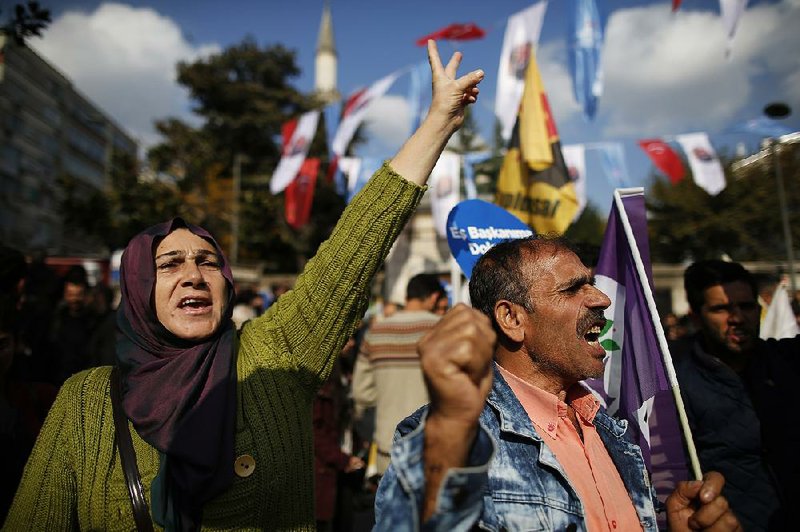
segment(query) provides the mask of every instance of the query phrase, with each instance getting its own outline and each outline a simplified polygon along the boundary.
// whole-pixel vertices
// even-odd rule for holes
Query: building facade
[[[122,151],[136,158],[137,143],[97,106],[81,94],[66,77],[29,47],[22,47],[0,33],[0,241],[27,253],[40,252],[55,255],[103,253],[102,245],[73,230],[66,229],[62,206],[65,194],[64,183],[70,183],[75,194],[83,197],[107,187],[113,153]]]

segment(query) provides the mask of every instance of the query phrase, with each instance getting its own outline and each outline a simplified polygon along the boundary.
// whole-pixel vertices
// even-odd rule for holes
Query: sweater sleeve
[[[250,322],[241,333],[241,349],[264,358],[257,364],[287,366],[299,370],[299,376],[311,394],[324,382],[331,370],[334,358],[352,333],[366,310],[371,280],[387,255],[394,241],[415,209],[426,189],[403,179],[386,162],[344,211],[330,238],[324,242],[298,278],[293,289],[285,294],[261,317]]]
[[[79,399],[82,380],[70,378],[62,387],[45,421],[28,461],[4,526],[3,530],[78,530],[76,465],[82,462],[76,455],[82,447],[80,405]]]

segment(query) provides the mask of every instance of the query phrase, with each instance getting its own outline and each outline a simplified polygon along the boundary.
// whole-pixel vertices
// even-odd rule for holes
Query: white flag
[[[439,158],[431,173],[429,183],[429,190],[431,201],[432,215],[435,229],[438,235],[446,237],[447,218],[451,210],[458,203],[459,199],[461,156],[451,152],[443,152]]]
[[[716,195],[724,189],[726,184],[723,168],[712,146],[706,133],[693,133],[676,136],[676,140],[680,144],[688,159],[695,183],[712,195]]]
[[[357,182],[361,167],[362,158],[350,157],[340,157],[337,163],[340,170],[344,175],[346,179],[347,187],[348,192],[354,190]]]
[[[385,94],[400,74],[399,70],[371,84],[370,87],[356,91],[347,98],[341,121],[332,142],[332,150],[339,157],[343,156],[354,134],[364,118],[366,111],[371,103]]]
[[[726,33],[727,41],[726,54],[729,54],[732,46],[732,43],[737,27],[740,18],[746,8],[747,0],[720,0],[720,9],[722,20]]]
[[[286,145],[278,165],[273,174],[270,184],[270,190],[273,195],[282,191],[293,181],[300,169],[316,132],[320,111],[316,110],[304,114],[300,117],[290,140]]]
[[[543,0],[513,15],[508,18],[500,60],[497,81],[495,109],[495,113],[501,125],[501,132],[503,139],[507,142],[510,138],[518,114],[519,106],[523,91],[526,68],[539,39],[542,23],[547,6],[547,1]]]
[[[572,145],[562,145],[561,150],[567,168],[569,179],[575,183],[575,191],[578,202],[578,208],[572,221],[578,220],[587,203],[586,188],[586,175],[585,146],[581,144],[574,144]]]
[[[790,299],[785,285],[782,281],[777,286],[772,296],[771,302],[767,308],[766,314],[761,324],[760,334],[760,338],[764,339],[773,338],[779,339],[784,338],[791,338],[800,334],[800,330],[791,307]]]

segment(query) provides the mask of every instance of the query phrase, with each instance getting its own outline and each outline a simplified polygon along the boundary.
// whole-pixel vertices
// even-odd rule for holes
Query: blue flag
[[[777,122],[776,120],[765,117],[759,117],[738,124],[731,129],[734,132],[755,134],[764,137],[776,138],[795,132],[790,128]]]
[[[492,155],[487,152],[473,152],[464,154],[463,159],[464,157],[463,173],[465,190],[467,199],[473,199],[477,198],[477,190],[475,182],[475,176],[474,165],[484,161]]]
[[[409,95],[408,99],[409,103],[411,119],[411,131],[414,132],[419,126],[423,112],[429,106],[430,94],[430,90],[422,90],[430,85],[431,81],[431,74],[430,67],[426,61],[418,64],[413,67],[410,72]]]
[[[362,158],[355,175],[348,176],[347,191],[347,195],[346,200],[348,204],[352,201],[353,197],[360,191],[369,180],[373,174],[379,170],[382,164],[383,160],[379,158],[369,157]]]
[[[598,287],[609,296],[613,304],[604,312],[608,321],[601,335],[601,343],[608,353],[603,389],[608,411],[611,415],[628,420],[630,434],[642,449],[646,465],[650,470],[650,436],[648,424],[653,398],[658,392],[670,389],[656,332],[656,324],[648,306],[644,282],[652,288],[644,195],[641,192],[623,197],[624,213],[629,221],[646,278],[640,277],[629,240],[624,229],[622,218],[615,201],[612,207],[595,272]]]
[[[337,103],[331,103],[324,107],[323,110],[326,138],[326,142],[327,148],[330,154],[333,154],[332,141],[339,124],[340,105]]]
[[[625,159],[624,149],[621,143],[605,143],[595,147],[601,152],[601,163],[605,174],[612,186],[616,188],[621,188],[627,186],[629,181],[629,176]]]
[[[330,158],[327,178],[334,183],[337,194],[343,197],[347,195],[347,186],[344,175],[338,167],[337,162],[337,158],[333,150],[332,142],[339,125],[339,116],[341,111],[339,103],[332,103],[323,108],[324,123],[326,128],[326,137],[327,147]]]
[[[600,67],[600,56],[603,39],[602,27],[595,0],[577,0],[576,4],[572,38],[570,50],[570,60],[573,72],[573,84],[576,100],[581,106],[587,119],[593,119],[597,109],[597,102],[602,92],[602,73]]]

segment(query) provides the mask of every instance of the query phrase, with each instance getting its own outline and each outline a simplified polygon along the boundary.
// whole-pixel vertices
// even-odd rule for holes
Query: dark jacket
[[[341,382],[341,371],[340,373],[338,360],[331,375],[317,394],[313,407],[315,487],[315,508],[317,521],[332,521],[335,515],[338,474],[347,468],[350,456],[342,451],[340,447],[344,425],[346,421],[347,391]]]
[[[720,471],[727,481],[723,493],[746,530],[783,530],[781,501],[795,501],[798,494],[796,486],[800,463],[797,452],[800,447],[800,432],[797,420],[793,419],[792,399],[797,396],[798,370],[800,359],[800,336],[793,339],[760,341],[745,370],[739,375],[719,359],[705,352],[698,335],[671,345],[676,371],[702,469]]]

